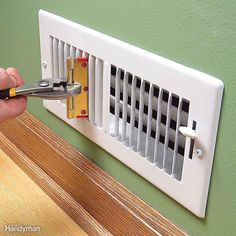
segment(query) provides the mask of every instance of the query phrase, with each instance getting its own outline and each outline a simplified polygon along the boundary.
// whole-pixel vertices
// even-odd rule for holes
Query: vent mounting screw
[[[202,157],[202,153],[203,154],[201,149],[196,149],[194,153],[197,157]]]
[[[42,64],[44,68],[45,70],[47,66],[47,62],[46,61],[42,61]]]

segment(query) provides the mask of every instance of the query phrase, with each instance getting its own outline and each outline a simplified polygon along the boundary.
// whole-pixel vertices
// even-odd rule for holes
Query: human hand
[[[0,122],[2,122],[8,119],[13,118],[19,115],[25,111],[27,102],[27,98],[23,96],[16,96],[18,97],[7,99],[9,100],[1,100],[0,98]],[[5,70],[2,68],[0,68],[0,90],[2,90],[10,88],[22,86],[24,82],[19,73],[15,68],[9,68]]]

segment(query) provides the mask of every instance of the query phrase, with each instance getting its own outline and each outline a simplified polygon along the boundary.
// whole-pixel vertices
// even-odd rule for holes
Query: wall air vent
[[[41,10],[39,14],[42,70],[42,78],[49,78],[55,76],[65,76],[65,61],[68,56],[75,57],[88,57],[89,89],[89,120],[81,119],[67,120],[66,115],[66,109],[64,101],[44,101],[44,106],[49,110],[110,153],[187,208],[200,217],[204,217],[210,180],[223,88],[223,84],[220,80],[161,57],[70,21]]]

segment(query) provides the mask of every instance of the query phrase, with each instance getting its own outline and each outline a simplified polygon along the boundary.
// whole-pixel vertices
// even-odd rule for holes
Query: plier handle
[[[64,99],[68,97],[73,97],[81,93],[81,86],[79,83],[75,83],[69,84],[68,83],[65,78],[55,78],[53,79],[47,79],[41,80],[35,83],[23,85],[23,86],[15,88],[11,88],[3,90],[0,91],[0,99],[6,99],[20,95],[35,97],[43,98],[44,99],[55,100]]]

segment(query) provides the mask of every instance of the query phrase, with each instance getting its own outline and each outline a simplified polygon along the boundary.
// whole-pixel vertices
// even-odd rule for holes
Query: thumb
[[[3,68],[0,68],[0,88],[1,90],[9,88],[15,87],[17,86],[17,82],[15,78],[14,77],[9,75]]]

